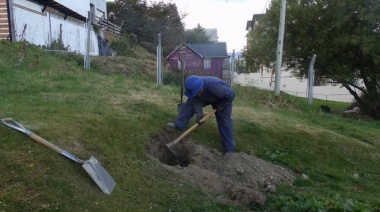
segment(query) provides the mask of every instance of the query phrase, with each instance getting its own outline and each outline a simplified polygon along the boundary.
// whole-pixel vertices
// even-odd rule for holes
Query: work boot
[[[166,126],[170,128],[171,128],[178,130],[182,130],[179,128],[178,127],[175,123],[167,123]]]
[[[228,160],[229,159],[232,157],[233,153],[232,151],[230,152],[225,152],[223,156],[223,158]]]

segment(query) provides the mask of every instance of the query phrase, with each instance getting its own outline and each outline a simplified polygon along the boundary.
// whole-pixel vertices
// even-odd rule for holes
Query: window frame
[[[204,61],[204,69],[206,70],[210,70],[211,68],[211,58],[205,58]]]

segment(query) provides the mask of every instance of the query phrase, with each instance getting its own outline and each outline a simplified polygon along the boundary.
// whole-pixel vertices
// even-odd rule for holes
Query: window
[[[211,59],[204,59],[204,69],[211,69]]]
[[[179,70],[180,69],[182,68],[181,65],[182,64],[180,60],[178,60],[178,65],[177,65]],[[184,63],[184,67],[185,69],[185,65]]]

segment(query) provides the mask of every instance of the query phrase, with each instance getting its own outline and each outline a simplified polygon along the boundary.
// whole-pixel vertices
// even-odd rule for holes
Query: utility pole
[[[278,96],[280,94],[281,80],[281,73],[282,61],[283,43],[285,26],[285,22],[286,4],[286,0],[281,0],[280,18],[279,25],[278,43],[277,48],[276,67],[275,79],[275,83],[274,92],[275,96]]]

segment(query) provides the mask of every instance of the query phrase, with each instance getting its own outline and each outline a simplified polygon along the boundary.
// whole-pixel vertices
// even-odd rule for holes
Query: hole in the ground
[[[170,142],[173,142],[182,132],[169,129],[164,129],[152,138],[151,143],[147,149],[147,153],[159,160],[163,164],[173,166],[176,171],[184,177],[204,188],[214,195],[219,200],[225,202],[230,202],[242,204],[255,204],[264,205],[266,197],[261,191],[275,192],[277,183],[282,182],[292,182],[294,177],[290,171],[286,169],[251,155],[242,152],[233,154],[225,157],[219,150],[209,148],[195,144],[188,139],[185,139],[179,142],[171,150],[165,145]],[[223,197],[220,195],[224,193]]]
[[[178,165],[182,167],[186,167],[190,164],[190,160],[189,153],[184,145],[180,142],[170,148],[167,147],[166,144],[176,139],[180,134],[180,132],[174,131],[168,129],[164,129],[153,138],[151,143],[147,150],[149,154],[157,159],[162,163],[172,166],[176,166]]]

